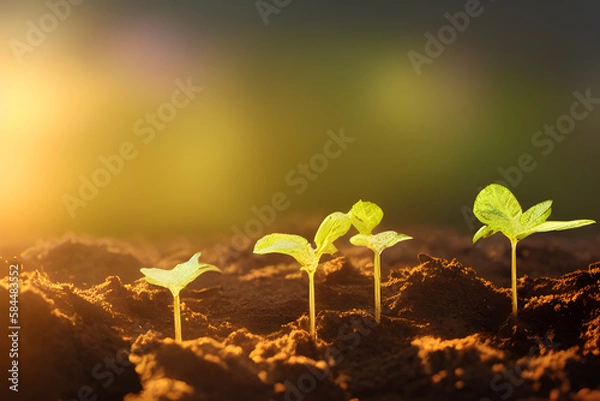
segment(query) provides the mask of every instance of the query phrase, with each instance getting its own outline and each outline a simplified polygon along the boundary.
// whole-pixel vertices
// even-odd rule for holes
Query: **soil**
[[[535,235],[519,243],[518,266],[519,315],[516,321],[511,316],[509,242],[498,235],[474,245],[469,237],[444,228],[416,227],[404,230],[415,238],[383,252],[383,317],[379,324],[373,320],[372,253],[337,241],[341,252],[320,265],[316,278],[318,340],[313,341],[308,333],[307,277],[290,257],[252,255],[250,248],[236,253],[227,237],[208,244],[185,238],[155,243],[139,240],[101,239],[72,235],[40,242],[7,259],[7,263],[22,262],[18,318],[21,325],[19,344],[20,384],[17,400],[115,400],[136,401],[181,400],[358,400],[362,401],[429,400],[600,400],[600,237],[588,238],[557,234]],[[224,274],[206,273],[182,291],[183,343],[173,341],[172,296],[166,289],[143,282],[138,268],[152,266],[170,268],[200,250],[204,250],[200,261],[220,265]],[[309,236],[314,227],[290,226],[283,230]],[[0,297],[8,300],[8,276],[0,283]],[[8,369],[7,358],[2,358],[2,369]],[[5,336],[3,349],[10,349]]]

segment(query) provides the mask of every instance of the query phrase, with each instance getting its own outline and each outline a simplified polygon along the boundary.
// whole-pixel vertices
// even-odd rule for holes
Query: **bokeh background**
[[[569,111],[576,90],[600,98],[600,4],[593,2],[481,1],[482,12],[418,75],[407,54],[411,51],[425,54],[426,32],[434,34],[449,22],[443,14],[464,11],[466,1],[291,1],[263,20],[254,1],[87,1],[72,5],[68,16],[37,45],[16,57],[15,42],[26,43],[30,20],[37,26],[50,9],[45,1],[3,0],[0,9],[0,241],[6,242],[58,235],[68,231],[110,236],[195,234],[208,235],[227,234],[253,217],[252,207],[270,203],[275,192],[288,194],[289,205],[276,219],[305,214],[316,215],[349,208],[358,198],[378,202],[387,213],[386,225],[397,227],[417,223],[449,225],[466,232],[472,229],[460,209],[471,205],[479,187],[502,178],[497,169],[515,165],[520,154],[531,153],[537,166],[513,190],[526,206],[550,197],[555,200],[553,219],[600,218],[599,195],[600,105],[545,157],[531,142],[535,133]],[[138,154],[84,207],[77,208],[73,219],[64,204],[64,194],[78,196],[81,175],[89,179],[101,165],[98,158],[115,154],[123,142],[132,142]],[[205,89],[146,145],[134,131],[134,123],[170,99],[179,78]],[[285,177],[322,150],[330,131],[340,132],[356,140],[298,195]]]

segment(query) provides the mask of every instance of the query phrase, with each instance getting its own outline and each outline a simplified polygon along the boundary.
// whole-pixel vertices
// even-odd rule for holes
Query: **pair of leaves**
[[[392,246],[402,241],[409,240],[413,238],[405,234],[398,233],[394,231],[390,230],[373,235],[358,234],[350,238],[351,243],[356,246],[365,246],[380,254],[387,248]]]
[[[199,259],[202,253],[198,252],[191,257],[188,261],[177,265],[172,269],[168,270],[156,268],[141,268],[140,271],[145,275],[144,279],[151,284],[161,286],[169,289],[175,298],[181,290],[203,273],[210,271],[221,272],[219,268],[210,264],[200,263]]]
[[[351,226],[351,222],[348,214],[340,212],[334,212],[326,217],[319,227],[314,238],[315,248],[304,238],[298,235],[276,233],[267,235],[262,238],[255,244],[254,253],[260,254],[277,253],[285,254],[294,257],[301,265],[303,269],[310,273],[316,271],[321,256],[325,254],[333,254],[338,251],[333,242],[347,233]]]
[[[512,241],[519,241],[534,233],[540,232],[559,231],[581,227],[596,223],[592,220],[554,221],[547,221],[552,211],[552,200],[546,200],[535,205],[523,212],[521,206],[516,198],[509,189],[499,184],[490,184],[481,191],[476,197],[473,209],[475,215],[484,225],[475,234],[473,238],[474,243],[482,238],[486,238],[500,231]]]
[[[350,238],[350,242],[356,246],[365,246],[380,254],[387,248],[392,246],[402,241],[411,239],[413,238],[405,234],[401,234],[394,231],[386,231],[376,234],[372,234],[373,229],[380,223],[383,218],[383,211],[377,204],[370,202],[366,202],[359,200],[352,208],[349,214],[352,224],[360,233]]]

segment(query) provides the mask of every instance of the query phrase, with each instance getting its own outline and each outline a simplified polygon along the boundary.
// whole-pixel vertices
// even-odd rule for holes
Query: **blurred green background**
[[[599,196],[600,104],[551,150],[531,143],[535,133],[569,112],[577,91],[600,99],[600,26],[597,21],[600,4],[589,2],[480,2],[479,13],[447,46],[417,73],[408,55],[411,50],[426,55],[426,32],[437,37],[439,29],[450,24],[444,13],[465,12],[465,1],[410,2],[322,1],[258,2],[259,7],[272,7],[266,25],[254,1],[87,1],[77,4],[53,0],[61,15],[54,27],[47,2],[9,0],[0,6],[0,119],[0,242],[59,235],[66,231],[115,236],[197,234],[205,235],[230,234],[255,216],[251,208],[269,204],[274,194],[284,192],[290,205],[277,213],[276,220],[306,213],[320,215],[335,210],[346,210],[359,198],[378,202],[387,213],[387,227],[421,223],[453,226],[467,233],[473,227],[460,208],[471,205],[479,188],[502,177],[498,169],[516,165],[521,154],[530,153],[537,168],[517,178],[512,188],[525,206],[549,198],[555,199],[554,219],[589,218],[600,220]],[[204,89],[146,144],[133,128],[136,123],[171,99],[177,80],[188,81]],[[102,164],[98,157],[115,155],[126,141],[132,143],[136,154],[88,201],[70,211],[65,199],[80,198],[80,176],[91,180]],[[356,139],[325,167],[321,155],[330,131],[340,134]],[[309,173],[303,186],[298,163],[308,163]],[[28,20],[42,31],[37,37]]]

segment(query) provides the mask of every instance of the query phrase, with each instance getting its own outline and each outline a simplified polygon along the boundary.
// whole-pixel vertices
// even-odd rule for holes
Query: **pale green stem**
[[[374,251],[374,291],[375,313],[375,319],[377,323],[380,323],[381,317],[381,253]]]
[[[175,335],[175,339],[177,342],[181,342],[182,340],[181,319],[180,310],[180,297],[178,293],[174,298],[174,313]]]
[[[514,318],[518,317],[517,316],[517,306],[518,308],[517,299],[517,281],[516,258],[516,249],[518,241],[511,239],[511,276],[512,298],[512,313]]]
[[[316,328],[315,295],[315,287],[314,278],[315,272],[308,272],[309,282],[309,301],[310,323],[310,333],[313,339],[317,339]]]

